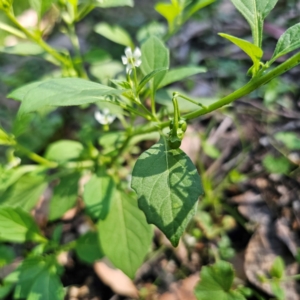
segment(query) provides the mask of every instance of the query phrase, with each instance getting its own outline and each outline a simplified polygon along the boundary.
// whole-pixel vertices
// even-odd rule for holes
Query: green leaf
[[[150,247],[152,238],[152,229],[147,223],[144,215],[140,209],[138,208],[136,200],[123,192],[116,190],[113,199],[109,213],[105,219],[98,222],[98,227],[100,246],[104,253],[114,265],[116,267],[120,269],[132,279],[142,263]]]
[[[187,77],[197,74],[201,73],[206,72],[206,68],[202,67],[196,67],[192,66],[190,67],[181,67],[174,69],[168,71],[163,79],[159,85],[159,89],[160,88],[175,82],[180,81]]]
[[[79,105],[96,102],[102,100],[101,96],[112,95],[117,95],[122,93],[116,89],[103,85],[89,81],[77,78],[60,78],[58,79],[50,79],[45,81],[33,83],[23,87],[19,88],[8,95],[8,97],[22,101],[22,103],[19,112],[20,115],[38,110],[40,108],[46,106],[64,106]]]
[[[299,23],[295,25],[286,30],[281,36],[278,41],[273,55],[270,61],[271,63],[280,57],[300,47],[300,23]]]
[[[0,240],[9,242],[13,242],[22,243],[26,241],[31,241],[40,243],[41,242],[45,242],[46,238],[42,236],[38,227],[34,220],[29,213],[25,212],[21,208],[1,207],[0,210],[0,229],[1,227],[0,236]]]
[[[25,165],[23,166],[19,166],[18,168],[1,170],[0,175],[0,195],[13,184],[19,180],[23,175],[29,172],[33,171],[38,167],[34,165]]]
[[[55,0],[29,0],[30,5],[37,13],[40,20],[41,18],[47,10],[49,10],[51,6],[54,1]]]
[[[122,45],[130,47],[134,47],[134,43],[132,41],[130,36],[126,30],[125,30],[121,27],[117,25],[109,25],[108,23],[102,22],[100,23],[95,25],[94,30],[97,33],[114,42]]]
[[[177,17],[181,14],[182,8],[177,1],[172,1],[172,3],[163,3],[161,2],[156,4],[155,6],[155,10],[168,20],[169,30],[171,32],[174,30],[175,26],[175,24],[174,24]]]
[[[48,183],[45,180],[44,176],[32,174],[25,174],[17,181],[1,194],[0,195],[0,207],[4,206],[17,207],[22,207],[24,210],[29,211],[35,206],[38,200],[46,188]]]
[[[142,62],[141,66],[142,72],[146,75],[157,69],[164,68],[169,69],[169,51],[162,42],[161,40],[154,36],[152,36],[143,44],[141,48],[142,54]],[[158,87],[163,79],[167,71],[164,71],[157,74],[153,80],[153,90],[155,91]]]
[[[64,293],[62,285],[59,278],[55,273],[56,269],[57,269],[56,262],[54,257],[31,257],[24,260],[20,267],[17,269],[18,273],[17,278],[17,283],[14,294],[14,299],[25,298],[28,300],[64,300]]]
[[[49,270],[43,270],[43,272],[39,273],[39,274],[31,287],[31,289],[28,295],[27,300],[63,300],[64,298],[64,290],[61,282],[59,277],[55,274],[51,274]]]
[[[14,287],[14,283],[5,283],[3,284],[4,285],[0,284],[0,299],[7,299],[6,297],[10,294]]]
[[[10,263],[14,260],[15,256],[15,251],[14,253],[13,248],[3,245],[0,244],[0,268],[1,268],[6,265]],[[0,298],[1,300],[1,296]]]
[[[264,20],[276,4],[278,0],[231,0],[234,5],[240,12],[245,18],[248,22],[250,26],[252,31],[253,39],[255,45],[261,48],[263,28],[263,24]]]
[[[80,178],[80,173],[74,173],[67,176],[63,177],[58,185],[54,189],[52,198],[50,204],[49,220],[52,221],[59,218],[64,215],[65,212],[74,207],[77,201],[78,193],[78,182]]]
[[[137,33],[137,39],[140,43],[141,44],[145,42],[146,40],[152,36],[155,36],[159,38],[159,39],[163,39],[167,31],[167,29],[165,25],[163,23],[159,23],[155,21],[151,22],[152,23],[147,24],[139,29]]]
[[[209,5],[214,2],[216,1],[214,0],[197,0],[196,2],[192,1],[192,4],[187,7],[184,16],[184,20],[186,21],[188,19],[195,13],[201,9]]]
[[[83,197],[85,205],[86,210],[88,215],[95,220],[101,219],[105,219],[109,211],[111,202],[115,192],[115,185],[114,181],[111,176],[107,175],[104,170],[100,170],[99,174],[94,174],[88,182],[84,187],[84,192]]]
[[[161,69],[157,69],[148,74],[143,78],[139,84],[139,85],[137,89],[137,93],[139,93],[146,84],[155,76],[161,72],[167,70],[166,68],[159,68]]]
[[[195,289],[195,294],[197,299],[202,300],[221,299],[228,300],[247,300],[241,293],[232,289],[232,286],[234,278],[234,271],[232,266],[230,263],[223,261],[219,261],[214,264],[215,265],[202,267],[200,274],[200,281]]]
[[[132,175],[132,187],[136,192],[138,196],[139,207],[144,211],[148,223],[155,224],[168,238],[174,246],[178,245],[179,240],[191,218],[192,218],[196,211],[199,196],[203,194],[200,177],[195,167],[188,156],[181,149],[171,149],[166,138],[162,136],[158,142],[140,156],[134,167]]]
[[[221,153],[215,146],[211,144],[206,141],[202,141],[202,148],[205,154],[214,159],[218,159],[216,158],[220,157]]]
[[[276,281],[271,281],[271,283],[270,283],[272,291],[276,298],[276,300],[286,300],[287,298],[285,297],[285,293],[284,289],[280,286],[280,282]]]
[[[110,7],[125,6],[129,6],[133,7],[134,4],[133,0],[95,0],[94,3],[95,6],[106,8]]]
[[[275,134],[275,139],[283,143],[288,149],[293,150],[300,150],[300,139],[295,133],[291,132],[279,132]]]
[[[76,141],[68,140],[60,140],[49,145],[47,149],[45,154],[45,158],[51,161],[55,161],[59,163],[66,163],[64,162],[75,160],[79,158],[82,153],[84,149],[83,145],[80,143]]]
[[[14,137],[9,135],[10,134],[7,134],[0,126],[0,145],[14,145],[15,143]]]
[[[280,279],[284,276],[285,266],[285,264],[282,258],[278,256],[274,261],[270,270],[270,275],[273,277]]]
[[[111,61],[107,61],[100,63],[95,64],[91,66],[90,71],[92,75],[96,77],[99,81],[105,84],[108,84],[109,80],[116,77],[117,75],[118,74],[124,71],[124,66],[120,61],[110,60]]]
[[[28,56],[31,55],[37,55],[41,54],[45,52],[45,50],[38,45],[34,43],[30,42],[21,42],[23,43],[19,43],[14,46],[4,47],[0,47],[0,52],[16,55]]]
[[[289,160],[285,157],[283,156],[279,157],[275,157],[269,154],[265,156],[262,162],[265,168],[269,173],[278,174],[288,174],[291,168],[291,164]]]
[[[91,264],[100,259],[104,256],[103,252],[100,248],[100,245],[98,239],[98,234],[95,232],[88,232],[80,237],[76,242],[75,250],[78,257],[84,262]]]
[[[237,38],[233,36],[227,34],[221,33],[218,34],[221,36],[227,39],[243,50],[248,56],[252,59],[254,67],[254,75],[259,69],[260,65],[260,61],[263,55],[263,51],[257,46],[245,40]]]

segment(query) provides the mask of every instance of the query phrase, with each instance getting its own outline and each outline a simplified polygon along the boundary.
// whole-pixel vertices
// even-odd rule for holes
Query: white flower
[[[127,47],[125,50],[125,55],[127,56],[122,56],[122,61],[124,65],[127,65],[126,70],[126,71],[129,75],[131,71],[134,67],[138,67],[140,66],[142,62],[141,57],[141,51],[137,46],[134,51],[133,53],[130,47]]]
[[[101,110],[96,111],[94,114],[95,119],[101,124],[103,125],[107,125],[110,124],[115,120],[116,116],[112,114],[110,114],[110,112],[108,108],[104,108],[101,112]]]

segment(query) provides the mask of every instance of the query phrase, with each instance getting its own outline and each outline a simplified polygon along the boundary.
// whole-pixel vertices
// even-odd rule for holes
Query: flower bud
[[[12,4],[12,0],[0,0],[0,10],[4,10],[5,11],[9,10]]]

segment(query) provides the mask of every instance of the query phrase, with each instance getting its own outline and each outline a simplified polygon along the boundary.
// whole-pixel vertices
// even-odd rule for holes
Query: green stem
[[[296,66],[300,63],[300,52],[299,52],[266,74],[256,77],[252,78],[248,83],[239,89],[210,105],[205,108],[200,109],[182,116],[185,120],[190,120],[211,112],[231,103],[236,100],[241,98],[244,96],[249,94],[253,91],[289,70]],[[158,130],[158,125],[154,124],[149,126],[145,128],[139,128],[132,134],[137,135],[152,132]],[[170,125],[170,121],[166,121],[159,124],[159,128],[162,129]]]
[[[8,25],[1,22],[0,23],[0,29],[1,29],[22,39],[26,39],[26,35],[21,31],[18,30],[13,27]]]
[[[75,21],[77,22],[81,20],[83,18],[95,8],[95,6],[91,4],[88,4],[86,5],[80,9],[78,13]]]
[[[177,137],[177,131],[179,127],[179,120],[180,116],[178,102],[176,97],[175,95],[172,99],[174,110],[173,129],[172,127],[172,136]]]
[[[37,162],[37,163],[45,166],[51,168],[55,168],[59,165],[56,162],[50,161],[31,151],[24,147],[17,143],[16,148],[22,152],[29,158],[33,161]]]
[[[184,99],[203,108],[205,108],[207,107],[198,102],[186,96],[179,93],[173,93],[177,95],[177,97],[183,98]]]
[[[75,62],[73,59],[74,66],[78,66],[78,73],[79,73],[81,78],[83,78],[88,79],[88,78],[87,74],[83,65],[83,61],[81,53],[79,40],[77,35],[75,29],[74,23],[70,24],[68,24],[68,28],[69,34],[70,39],[73,46],[76,54],[75,58]]]
[[[117,154],[112,158],[110,162],[110,166],[112,166],[118,158],[123,152],[127,147],[130,141],[133,136],[132,135],[128,135],[126,139],[122,145],[118,150]]]
[[[155,99],[155,92],[153,89],[151,92],[151,111],[153,116],[156,116],[156,112]]]
[[[151,121],[153,118],[149,114],[145,114],[123,103],[119,102],[119,106],[122,108],[127,110],[132,113],[136,115],[138,115],[146,119],[147,120]],[[137,102],[136,104],[138,104]],[[140,104],[139,105],[140,107]]]
[[[27,37],[28,38],[36,43],[41,47],[54,58],[62,65],[66,67],[68,69],[74,69],[72,62],[68,59],[59,53],[53,48],[43,41],[41,37],[36,35],[32,33],[22,26],[11,12],[7,12],[6,14],[7,16],[13,24],[21,30]]]

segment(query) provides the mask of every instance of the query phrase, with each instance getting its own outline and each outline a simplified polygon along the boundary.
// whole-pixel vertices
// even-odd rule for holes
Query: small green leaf
[[[38,274],[36,278],[26,299],[29,300],[63,300],[64,298],[64,290],[61,282],[59,277],[55,274],[51,274],[49,270],[45,270]]]
[[[300,139],[295,133],[291,132],[279,132],[275,134],[275,139],[283,143],[288,149],[293,150],[300,150]]]
[[[234,278],[234,271],[232,266],[230,263],[223,261],[219,261],[214,264],[215,265],[202,267],[200,274],[200,281],[195,289],[195,294],[198,300],[204,300],[219,299],[234,300],[247,300],[241,293],[232,289],[232,286]]]
[[[14,145],[15,143],[14,137],[9,135],[10,134],[7,134],[0,126],[0,145]]]
[[[202,147],[205,154],[210,157],[214,159],[218,159],[216,158],[220,157],[221,153],[220,152],[215,146],[211,144],[206,141],[202,141]]]
[[[1,207],[0,210],[0,229],[1,227],[0,236],[0,240],[2,241],[22,243],[26,241],[31,241],[40,243],[41,242],[45,242],[46,238],[42,236],[38,227],[34,220],[29,213],[25,212],[21,208]]]
[[[163,71],[165,71],[168,69],[164,68],[159,68],[161,69],[157,69],[148,74],[143,78],[139,84],[139,85],[137,89],[137,93],[139,93],[142,89],[152,78],[158,74]]]
[[[185,12],[184,15],[184,19],[185,21],[191,17],[194,14],[201,9],[211,4],[217,0],[195,0],[197,1],[192,1],[192,3],[187,7]]]
[[[270,270],[270,275],[273,277],[280,279],[284,276],[285,266],[285,264],[282,258],[278,256],[274,261]]]
[[[202,67],[196,67],[192,66],[190,67],[181,67],[174,69],[169,70],[159,85],[159,88],[163,87],[170,84],[184,79],[187,77],[201,73],[206,72],[206,68]]]
[[[110,7],[125,6],[131,6],[131,8],[134,4],[133,0],[94,0],[94,3],[92,3],[96,6],[106,8]]]
[[[63,287],[58,276],[55,271],[57,269],[57,265],[56,261],[54,257],[30,257],[23,261],[21,265],[17,270],[17,283],[14,294],[15,300],[20,298],[30,300],[64,300],[64,294]]]
[[[3,283],[5,284],[0,284],[0,299],[7,299],[6,297],[10,294],[14,287],[15,286],[14,283]]]
[[[285,297],[285,293],[284,289],[280,286],[280,282],[276,281],[272,281],[271,284],[271,288],[273,293],[276,297],[276,300],[286,300],[287,298]]]
[[[24,175],[20,178],[12,185],[0,195],[0,207],[5,206],[16,207],[20,207],[27,211],[30,211],[34,207],[47,186],[47,183],[44,176],[32,174],[29,173]]]
[[[82,153],[84,149],[83,145],[80,143],[76,141],[70,140],[61,140],[50,144],[46,150],[45,157],[46,159],[51,161],[55,161],[59,163],[64,163],[68,161],[72,161],[78,159]]]
[[[98,234],[95,232],[88,232],[80,237],[76,242],[76,245],[75,250],[77,255],[82,261],[87,263],[90,264],[94,263],[95,261],[101,259],[104,255],[101,249],[100,250],[100,245],[98,239]]]
[[[90,69],[91,74],[97,78],[100,82],[104,84],[108,84],[109,80],[110,80],[116,77],[116,76],[124,71],[124,65],[119,61],[114,60],[110,60],[101,63],[93,64]]]
[[[20,115],[38,110],[42,107],[49,106],[66,106],[88,104],[103,100],[102,96],[111,95],[118,95],[121,93],[119,90],[100,84],[77,78],[61,78],[57,79],[51,79],[40,82],[36,82],[17,89],[8,95],[8,97],[22,101],[22,103],[19,112]]]
[[[116,267],[120,269],[131,278],[134,278],[136,271],[141,265],[150,247],[152,238],[152,229],[147,223],[144,215],[137,205],[136,201],[132,196],[118,190],[116,190],[113,199],[109,213],[105,219],[98,222],[98,229],[100,246],[104,253],[114,265]]]
[[[167,31],[167,30],[166,26],[162,23],[159,23],[155,21],[151,22],[152,23],[147,24],[139,29],[137,33],[137,39],[141,44],[145,42],[146,40],[152,36],[155,36],[159,38],[159,39],[163,39]]]
[[[253,37],[254,44],[260,48],[262,42],[263,24],[264,20],[276,4],[278,0],[250,0],[252,1],[246,0],[231,0],[234,5],[240,12],[245,18],[248,22],[251,28]]]
[[[240,48],[250,57],[253,62],[255,74],[259,69],[260,65],[260,61],[263,55],[263,51],[257,46],[245,40],[237,38],[233,36],[227,34],[221,33],[218,34],[221,36],[227,39],[236,45]]]
[[[74,173],[69,175],[62,178],[59,184],[55,187],[53,191],[53,195],[51,199],[49,208],[50,208],[49,216],[49,220],[52,221],[59,218],[64,215],[64,213],[75,206],[77,200],[78,194],[78,182],[80,178],[80,173]]]
[[[110,176],[106,174],[104,170],[100,170],[99,174],[94,174],[88,182],[84,187],[84,192],[83,197],[85,205],[86,210],[88,215],[95,220],[101,219],[105,219],[110,209],[110,204],[114,195],[115,191],[115,185],[114,181]]]
[[[104,22],[95,25],[94,29],[96,33],[97,33],[114,42],[125,46],[132,47],[135,45],[132,41],[130,36],[127,31],[126,31],[121,27],[117,25],[110,25]]]
[[[37,55],[41,54],[45,52],[45,50],[38,45],[34,43],[30,42],[22,42],[24,43],[19,43],[14,46],[4,47],[0,47],[0,52],[16,55],[26,56],[33,55]]]
[[[300,47],[300,23],[299,23],[295,25],[286,30],[281,36],[278,41],[273,55],[270,62],[274,61],[278,58]]]
[[[155,6],[155,10],[159,13],[164,17],[165,17],[168,22],[169,27],[169,31],[171,32],[174,30],[175,24],[174,24],[177,17],[181,14],[182,8],[177,1],[172,1],[172,3],[163,3],[161,2],[156,4]]]
[[[283,156],[279,157],[275,157],[269,154],[270,155],[266,155],[263,160],[263,165],[267,171],[273,174],[288,174],[291,168],[291,164],[289,160],[285,157]]]
[[[45,13],[49,10],[52,4],[55,0],[29,0],[30,5],[37,13],[40,20],[41,18],[44,14]]]
[[[13,184],[16,182],[25,174],[35,170],[38,167],[34,165],[24,165],[16,168],[10,169],[3,169],[5,170],[0,169],[0,195]]]
[[[162,136],[158,142],[140,156],[134,167],[132,175],[132,187],[136,192],[138,196],[139,207],[142,209],[146,216],[148,223],[155,224],[168,238],[174,246],[178,245],[179,240],[191,218],[192,218],[196,211],[199,196],[203,194],[200,177],[195,167],[188,156],[181,149],[171,149],[166,138]]]
[[[141,66],[142,72],[146,75],[150,73],[155,70],[162,68],[169,69],[169,51],[162,42],[161,40],[154,36],[152,36],[143,44],[141,48],[142,54],[142,62]],[[153,90],[155,91],[160,84],[164,77],[167,71],[163,71],[159,73],[161,74],[157,74],[153,80]]]
[[[15,251],[14,253],[13,248],[9,247],[10,246],[2,245],[0,243],[0,268],[1,268],[6,265],[10,263],[14,260],[15,256]],[[1,300],[1,296],[0,298]]]

